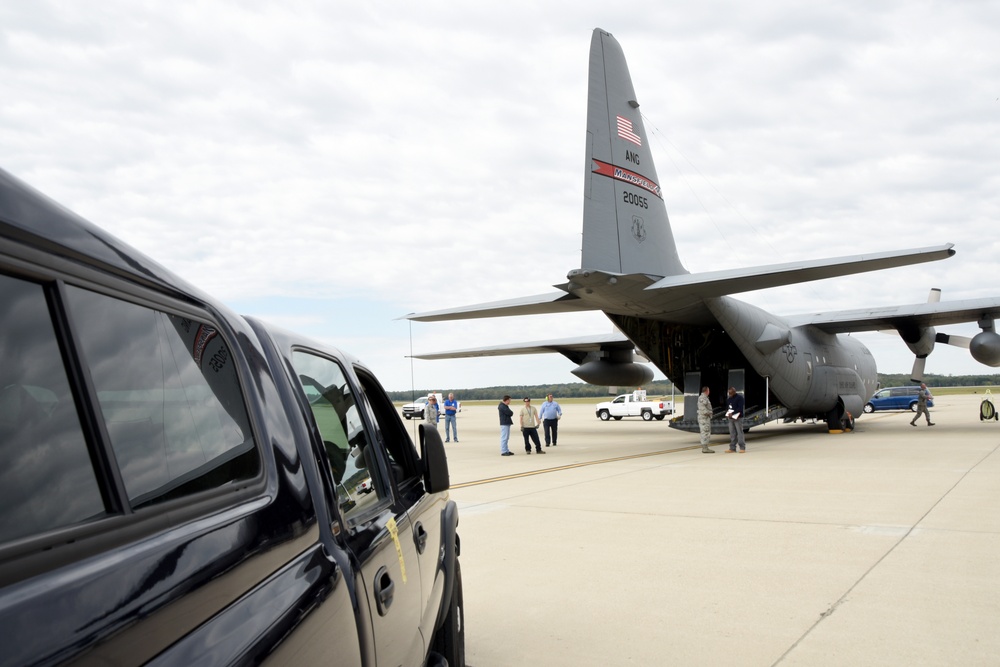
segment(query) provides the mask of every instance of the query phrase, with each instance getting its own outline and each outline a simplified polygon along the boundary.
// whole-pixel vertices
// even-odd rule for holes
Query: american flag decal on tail
[[[641,138],[634,132],[632,122],[620,116],[617,116],[617,120],[618,136],[621,138],[633,143],[638,146],[642,147]]]

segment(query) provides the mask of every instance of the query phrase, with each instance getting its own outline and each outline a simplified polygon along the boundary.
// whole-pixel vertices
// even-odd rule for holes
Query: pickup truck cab
[[[647,422],[654,419],[661,420],[673,413],[673,402],[661,400],[648,401],[644,400],[637,400],[633,394],[621,394],[611,401],[599,403],[595,408],[595,414],[601,421],[607,421],[613,418],[619,420],[625,417],[631,417],[638,416]]]
[[[139,252],[0,170],[0,503],[0,653],[4,664],[211,665],[464,665],[464,624],[456,505],[451,499],[445,450],[435,428],[418,428],[419,453],[379,381],[363,363],[342,351],[234,313]]]
[[[404,418],[408,420],[414,418],[419,419],[423,419],[427,403],[430,395],[425,395],[417,398],[413,403],[404,404],[401,409]],[[444,399],[441,393],[436,393],[437,403],[443,415],[443,403]]]

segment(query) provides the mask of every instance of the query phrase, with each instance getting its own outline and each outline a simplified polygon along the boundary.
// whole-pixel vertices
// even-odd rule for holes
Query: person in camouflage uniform
[[[703,453],[715,453],[708,446],[711,434],[711,422],[713,411],[710,401],[708,397],[710,392],[709,386],[702,387],[701,393],[698,399],[697,415],[700,431],[701,444]]]
[[[931,422],[928,407],[928,400],[933,398],[925,383],[921,383],[918,395],[918,399],[916,409],[916,413],[910,423],[912,426],[916,427],[916,421],[924,414],[928,426],[932,426],[936,423]]]

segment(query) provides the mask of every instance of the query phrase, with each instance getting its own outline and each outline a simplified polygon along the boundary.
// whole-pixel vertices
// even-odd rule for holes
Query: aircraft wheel
[[[646,421],[651,421],[653,418],[652,412],[648,410],[644,410],[641,414],[643,420]]]
[[[610,418],[610,414],[608,410],[601,410],[598,414],[599,419],[603,421],[608,421]]]
[[[870,413],[874,412],[874,407],[872,403],[866,403],[863,408],[863,412],[871,414]]]

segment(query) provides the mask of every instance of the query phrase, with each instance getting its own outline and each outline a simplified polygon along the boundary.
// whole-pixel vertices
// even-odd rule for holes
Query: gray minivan
[[[865,405],[863,409],[865,413],[871,413],[878,410],[907,410],[916,411],[920,386],[904,386],[881,389],[874,394]],[[928,407],[933,407],[933,400],[929,399],[927,403]]]

